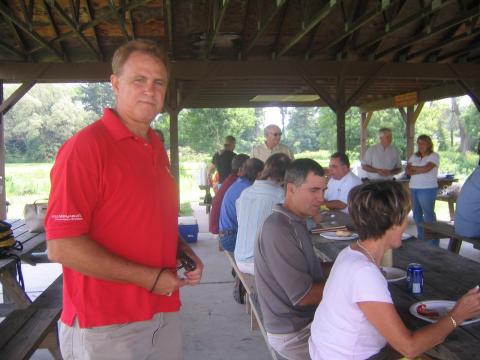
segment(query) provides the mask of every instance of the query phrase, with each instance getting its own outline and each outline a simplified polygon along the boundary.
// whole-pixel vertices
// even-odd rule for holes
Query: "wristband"
[[[166,270],[166,268],[162,268],[164,269],[161,269],[158,273],[152,286],[149,292],[152,293],[154,290],[162,273]]]

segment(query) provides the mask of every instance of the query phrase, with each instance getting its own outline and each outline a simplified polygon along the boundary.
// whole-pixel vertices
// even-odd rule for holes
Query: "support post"
[[[345,123],[345,115],[346,111],[345,107],[341,106],[339,106],[336,110],[337,122],[336,120],[337,128],[337,151],[340,152],[345,153],[346,149]]]
[[[407,107],[407,111],[403,108],[398,108],[405,122],[406,126],[406,134],[407,144],[406,155],[407,161],[414,152],[415,140],[415,127],[416,121],[422,110],[425,102],[420,102],[415,109],[413,105]]]
[[[4,119],[3,114],[4,113],[0,112],[0,219],[5,220],[7,217],[6,196],[5,181],[5,160],[6,158],[5,153],[4,130]],[[4,100],[3,82],[4,81],[0,80],[0,107]]]
[[[367,112],[369,113],[362,112],[361,115],[360,139],[360,143],[361,147],[360,152],[360,159],[364,159],[363,158],[367,149],[367,145],[368,131],[367,132],[369,122],[373,114],[373,112]]]
[[[179,112],[177,109],[173,109],[169,112],[170,142],[170,152],[171,172],[176,181],[178,186],[180,185],[179,180],[179,157],[178,134],[178,116]]]

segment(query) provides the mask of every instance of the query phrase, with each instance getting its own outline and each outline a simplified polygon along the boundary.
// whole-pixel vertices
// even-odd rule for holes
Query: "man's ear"
[[[116,75],[112,74],[110,77],[110,81],[112,86],[112,90],[114,91],[115,95],[119,96],[118,95],[119,89],[119,79]]]
[[[293,183],[287,183],[286,186],[286,192],[287,194],[291,194],[293,195],[295,193],[296,189],[296,185]]]

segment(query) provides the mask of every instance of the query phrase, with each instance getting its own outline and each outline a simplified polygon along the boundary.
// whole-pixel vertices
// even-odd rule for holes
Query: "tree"
[[[100,83],[90,83],[82,84],[78,87],[76,97],[75,95],[74,100],[80,100],[84,106],[85,110],[90,111],[96,114],[98,118],[102,116],[104,109],[108,107],[113,107],[115,103],[115,96],[110,83],[106,82]]]

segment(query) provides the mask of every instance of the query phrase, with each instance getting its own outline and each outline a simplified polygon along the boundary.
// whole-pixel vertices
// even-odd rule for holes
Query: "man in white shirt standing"
[[[330,178],[327,185],[327,189],[324,196],[325,200],[324,204],[331,210],[340,210],[348,214],[347,202],[349,193],[352,188],[362,183],[361,179],[350,171],[350,164],[348,156],[343,153],[338,152],[331,155],[329,169]]]
[[[264,128],[265,141],[262,143],[253,147],[251,157],[256,158],[261,160],[265,163],[268,158],[273,154],[278,153],[283,153],[289,156],[290,159],[293,160],[294,156],[292,152],[287,145],[281,144],[280,142],[282,134],[281,130],[277,125],[271,124]]]
[[[379,144],[373,146],[368,149],[362,161],[362,169],[367,172],[367,177],[371,180],[389,180],[393,179],[393,176],[401,172],[402,168],[400,154],[397,148],[392,145],[392,131],[388,128],[381,128],[379,131]]]

